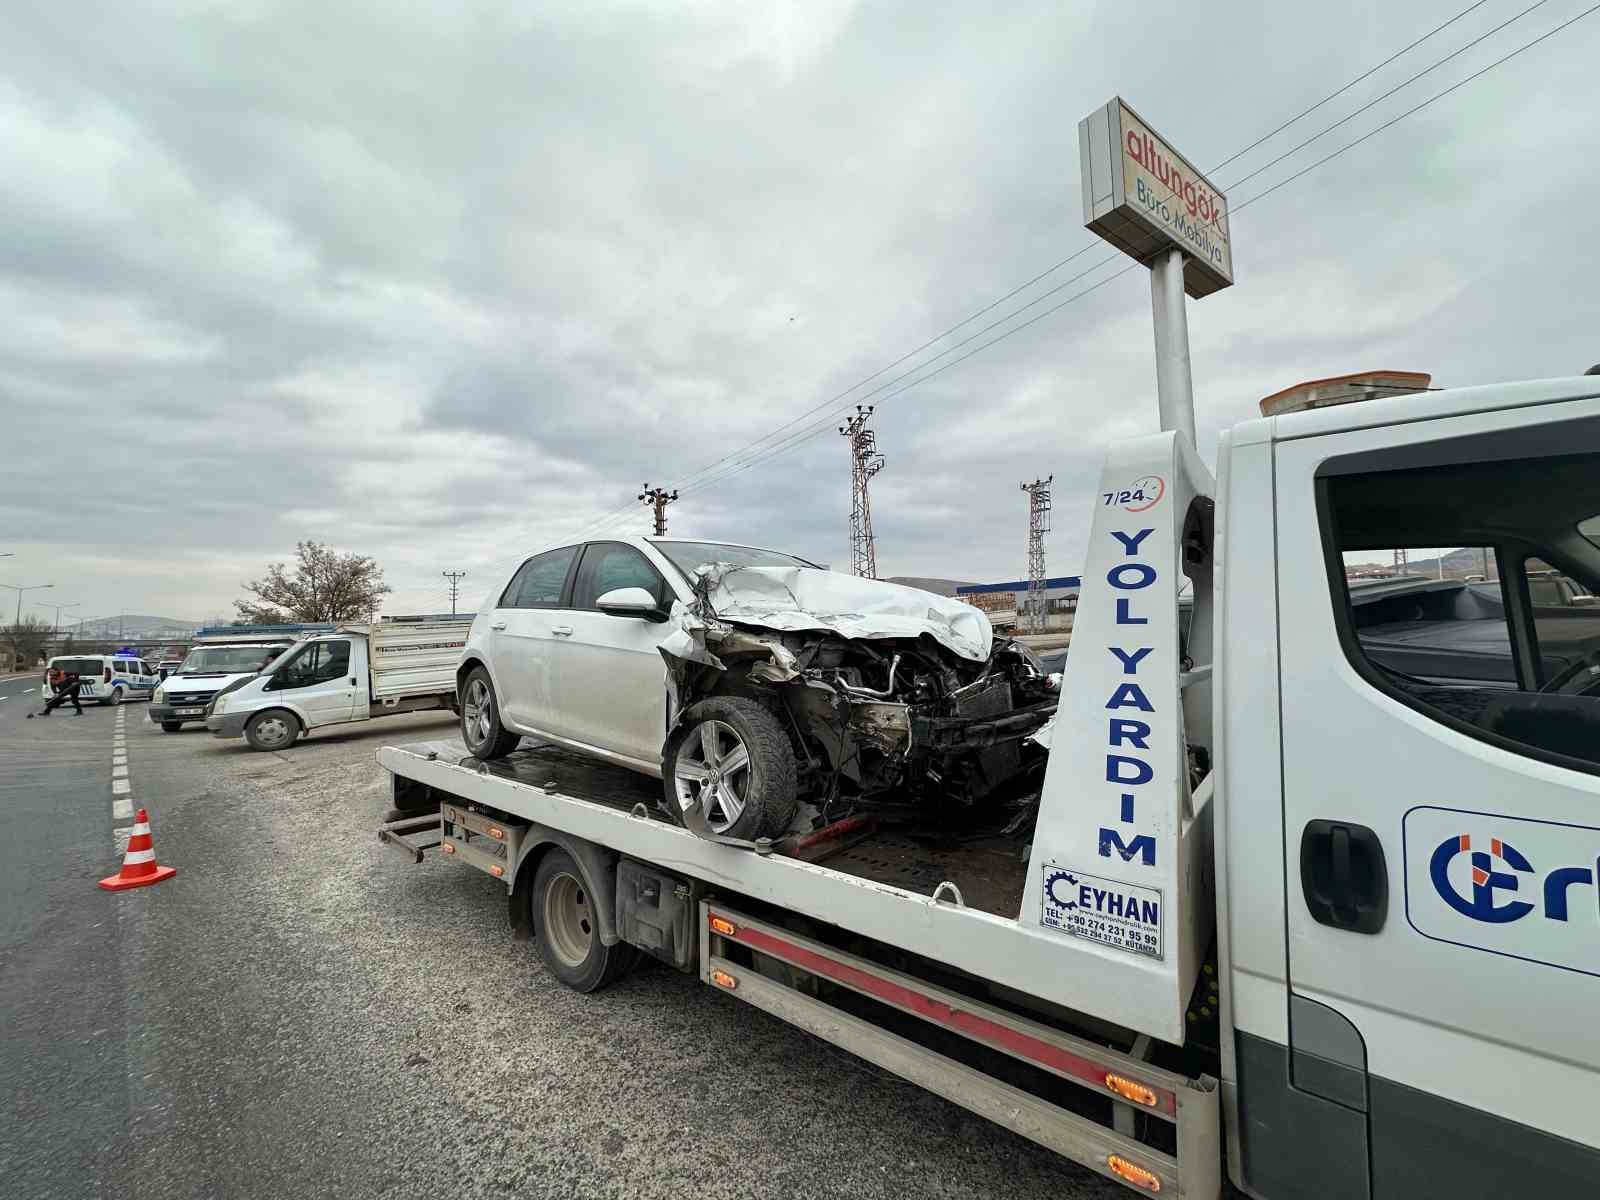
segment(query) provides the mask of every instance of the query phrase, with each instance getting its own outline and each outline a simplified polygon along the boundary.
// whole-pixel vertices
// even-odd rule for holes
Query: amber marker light
[[[1148,1107],[1155,1107],[1159,1100],[1154,1090],[1142,1084],[1113,1073],[1107,1073],[1104,1078],[1105,1086],[1123,1099]]]
[[[1107,1165],[1111,1172],[1129,1183],[1153,1192],[1159,1192],[1161,1188],[1160,1180],[1155,1174],[1117,1155],[1110,1155],[1107,1160]]]

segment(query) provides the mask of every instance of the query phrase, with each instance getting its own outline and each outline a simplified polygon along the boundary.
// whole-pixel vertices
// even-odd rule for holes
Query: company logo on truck
[[[1160,475],[1148,475],[1135,480],[1126,487],[1101,494],[1103,505],[1110,507],[1121,507],[1132,513],[1142,512],[1151,508],[1163,498],[1166,488],[1165,480]]]
[[[1404,815],[1406,917],[1412,928],[1427,938],[1600,977],[1600,828],[1421,805]]]
[[[1569,920],[1568,892],[1575,886],[1595,884],[1595,870],[1589,867],[1559,867],[1543,878],[1542,905],[1524,899],[1501,899],[1501,894],[1519,893],[1524,879],[1530,884],[1530,893],[1538,884],[1537,874],[1530,860],[1510,844],[1498,838],[1489,839],[1487,847],[1474,849],[1471,835],[1463,834],[1443,840],[1431,855],[1429,871],[1434,887],[1450,907],[1476,921],[1500,924],[1519,920],[1541,907],[1545,919],[1563,921]],[[1451,865],[1462,855],[1468,856],[1470,870],[1468,895],[1462,895],[1451,878]]]
[[[1076,937],[1157,959],[1162,958],[1162,895],[1160,890],[1086,874],[1049,863],[1044,866],[1042,924]]]

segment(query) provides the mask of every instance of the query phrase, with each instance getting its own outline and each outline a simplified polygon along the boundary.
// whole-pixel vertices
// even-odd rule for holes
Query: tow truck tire
[[[486,669],[479,665],[469,672],[461,687],[460,719],[463,741],[469,753],[479,759],[486,760],[503,758],[515,750],[522,736],[504,728],[501,722],[500,708],[493,684]]]
[[[668,740],[663,757],[663,780],[666,804],[675,820],[682,821],[683,801],[678,792],[686,781],[679,778],[679,764],[682,757],[687,773],[701,773],[706,768],[701,726],[713,723],[721,759],[716,765],[724,771],[742,807],[730,822],[728,808],[720,805],[709,815],[712,832],[742,840],[783,835],[793,818],[798,804],[796,759],[790,738],[776,716],[762,704],[746,697],[718,696],[703,700],[688,708]],[[745,761],[741,768],[729,769],[725,766],[743,745]]]
[[[581,993],[592,993],[621,979],[637,962],[637,952],[631,944],[620,941],[610,947],[603,944],[590,899],[591,888],[581,868],[567,851],[551,847],[539,862],[530,894],[530,913],[540,960],[561,983]]]
[[[297,718],[287,710],[269,709],[253,715],[245,726],[244,734],[252,748],[259,751],[276,751],[285,749],[292,745],[299,733],[299,724]]]
[[[181,731],[182,727],[182,722],[178,721],[164,721],[160,722],[162,732],[171,733],[177,733]]]

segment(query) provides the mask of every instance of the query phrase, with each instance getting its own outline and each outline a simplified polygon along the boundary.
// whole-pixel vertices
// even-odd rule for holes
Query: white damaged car
[[[740,839],[779,836],[794,827],[803,802],[831,821],[867,805],[880,814],[981,826],[1000,826],[1032,811],[1046,752],[1028,739],[1056,710],[1056,681],[1023,644],[994,636],[986,615],[963,602],[899,585],[831,572],[788,554],[742,546],[662,538],[630,537],[565,546],[529,557],[474,619],[456,676],[467,751],[483,760],[504,757],[527,735],[663,778],[663,809],[702,834]]]

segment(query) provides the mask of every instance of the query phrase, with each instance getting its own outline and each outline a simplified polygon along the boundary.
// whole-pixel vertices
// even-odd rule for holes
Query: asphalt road
[[[128,793],[112,795],[117,709],[24,722],[24,708],[37,705],[37,678],[0,687],[0,1028],[0,1191],[19,1197],[365,1197],[546,1195],[564,1197],[1005,1197],[1009,1200],[1126,1196],[1121,1188],[669,969],[649,965],[608,991],[584,997],[558,986],[507,929],[502,885],[447,861],[412,866],[374,836],[389,799],[375,747],[448,732],[449,722],[425,713],[316,736],[281,754],[258,754],[195,729],[171,736],[146,723],[143,703],[124,707]],[[179,874],[156,887],[111,895],[94,886],[119,865],[117,800],[149,807],[157,858]]]

